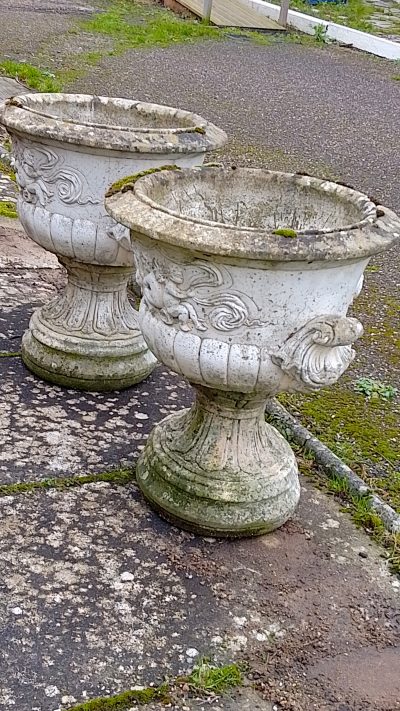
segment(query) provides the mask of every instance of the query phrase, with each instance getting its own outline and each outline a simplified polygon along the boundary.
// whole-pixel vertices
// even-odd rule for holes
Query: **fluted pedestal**
[[[261,534],[277,528],[289,518],[298,502],[300,491],[295,457],[287,442],[274,428],[265,422],[264,411],[266,399],[259,396],[225,393],[195,385],[196,401],[192,408],[167,417],[154,428],[138,464],[137,475],[140,488],[150,503],[162,516],[184,528],[207,535],[230,537]]]
[[[80,263],[70,259],[61,259],[61,263],[67,268],[68,282],[65,290],[48,304],[35,311],[22,341],[22,357],[28,368],[46,380],[73,388],[97,391],[109,391],[124,388],[139,382],[149,375],[155,366],[156,360],[145,344],[137,323],[137,314],[127,298],[127,283],[131,275],[130,267],[106,267]]]

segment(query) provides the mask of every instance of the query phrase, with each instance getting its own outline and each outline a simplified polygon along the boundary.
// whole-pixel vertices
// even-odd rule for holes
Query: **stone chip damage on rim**
[[[7,100],[0,109],[0,123],[5,116],[7,128],[28,133],[32,136],[51,139],[96,148],[143,153],[166,153],[171,151],[184,154],[194,152],[203,153],[223,146],[227,140],[225,132],[196,114],[172,107],[129,99],[87,95],[83,94],[38,93],[17,96]]]
[[[294,261],[306,259],[326,260],[333,256],[344,259],[371,255],[395,242],[400,235],[398,218],[393,212],[374,203],[365,195],[341,184],[309,176],[283,173],[261,169],[208,167],[196,169],[198,174],[182,170],[173,175],[149,176],[138,181],[131,192],[108,200],[107,209],[116,219],[132,229],[140,228],[148,236],[176,245],[202,249],[211,254],[274,260]],[[184,189],[191,191],[193,202],[181,212],[178,195]],[[275,231],[286,228],[295,230],[299,239],[289,240]],[[293,211],[293,199],[301,203],[300,213]],[[251,196],[251,209],[246,208],[246,194]],[[219,195],[219,204],[213,203],[212,192]],[[221,192],[227,205],[221,205]],[[198,198],[194,198],[194,181]]]

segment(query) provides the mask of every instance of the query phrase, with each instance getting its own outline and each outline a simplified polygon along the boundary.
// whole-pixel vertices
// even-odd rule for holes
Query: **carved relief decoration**
[[[67,205],[74,205],[100,204],[101,201],[90,195],[86,179],[80,171],[75,168],[71,168],[66,165],[64,158],[51,149],[42,147],[29,148],[14,138],[13,143],[17,181],[23,199],[27,202],[45,207],[52,199],[56,198]]]
[[[243,326],[251,328],[263,325],[257,316],[260,310],[252,299],[245,294],[231,287],[233,280],[226,267],[212,265],[204,261],[194,260],[188,265],[174,261],[170,257],[163,259],[161,254],[150,257],[135,249],[136,279],[142,290],[143,300],[148,310],[169,325],[177,324],[182,331],[206,331],[210,326],[220,331],[229,331]]]
[[[303,390],[315,390],[335,383],[348,367],[354,358],[355,353],[351,346],[363,333],[363,327],[357,319],[332,315],[313,318],[296,332],[290,336],[276,354],[272,356],[272,361],[293,378]]]

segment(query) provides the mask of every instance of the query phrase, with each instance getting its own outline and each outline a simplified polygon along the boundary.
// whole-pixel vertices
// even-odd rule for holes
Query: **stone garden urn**
[[[0,108],[0,121],[11,135],[19,193],[18,214],[26,232],[35,242],[56,255],[67,270],[68,282],[66,289],[49,303],[35,311],[22,341],[22,357],[27,367],[46,380],[71,387],[92,390],[111,390],[129,386],[145,378],[153,370],[156,360],[144,342],[138,326],[137,313],[127,298],[127,284],[133,271],[133,254],[128,231],[108,216],[104,207],[104,195],[108,186],[124,176],[168,164],[189,167],[203,163],[205,152],[225,144],[225,133],[195,114],[165,106],[115,98],[61,94],[31,94],[9,99]]]
[[[169,416],[154,427],[137,466],[138,483],[147,499],[165,518],[189,530],[215,536],[259,535],[283,524],[296,508],[300,491],[296,460],[289,444],[264,418],[265,400],[281,392],[310,392],[335,383],[355,357],[352,345],[364,332],[360,321],[345,314],[363,284],[363,272],[371,256],[389,247],[400,235],[399,218],[350,188],[311,177],[252,169],[207,168],[169,172],[148,176],[107,199],[106,208],[113,218],[130,228],[138,279],[144,293],[138,317],[147,345],[161,362],[190,381],[197,395],[193,407]]]

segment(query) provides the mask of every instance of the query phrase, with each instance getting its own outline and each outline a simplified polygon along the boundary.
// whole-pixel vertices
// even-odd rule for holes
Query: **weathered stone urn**
[[[187,167],[202,164],[206,151],[222,146],[226,139],[225,133],[195,114],[168,107],[121,99],[82,95],[52,94],[33,94],[10,99],[0,109],[0,120],[12,137],[14,159],[19,187],[18,214],[27,234],[44,248],[56,254],[68,272],[68,284],[64,292],[34,313],[22,343],[23,360],[30,369],[43,378],[67,386],[91,390],[112,390],[128,386],[145,378],[157,363],[142,338],[137,321],[137,314],[127,298],[127,283],[134,267],[128,229],[116,224],[105,212],[104,195],[109,185],[124,176],[167,164]]]
[[[252,169],[205,168],[154,175],[139,180],[131,189],[108,198],[105,205],[113,218],[130,227],[138,279],[143,291],[139,318],[144,338],[158,359],[191,382],[197,394],[193,407],[168,417],[155,426],[137,466],[138,482],[146,498],[166,518],[194,531],[219,536],[253,535],[267,532],[283,524],[296,508],[300,491],[296,461],[290,446],[275,429],[264,421],[265,400],[283,391],[313,391],[336,382],[355,357],[352,345],[364,330],[357,319],[346,316],[349,306],[362,287],[363,273],[370,256],[388,248],[400,235],[400,222],[393,213],[372,203],[366,196],[344,186],[309,177]]]

